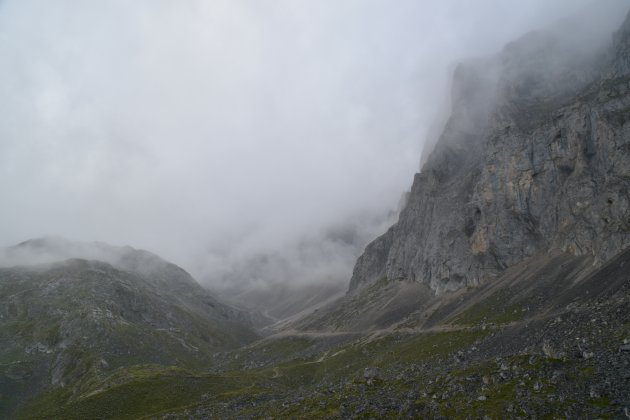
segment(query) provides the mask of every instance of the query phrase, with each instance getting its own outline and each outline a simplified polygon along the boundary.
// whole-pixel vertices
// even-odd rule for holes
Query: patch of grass
[[[603,396],[601,397],[595,398],[591,398],[589,401],[590,405],[591,405],[598,408],[603,409],[610,407],[611,403],[608,397]]]
[[[441,404],[441,411],[443,415],[449,418],[465,418],[469,417],[474,418],[484,415],[488,415],[494,418],[502,418],[508,412],[508,408],[511,403],[517,400],[516,387],[514,381],[504,383],[495,385],[488,388],[484,393],[485,400],[479,400],[477,394],[466,396],[466,398],[472,398],[472,401],[466,401],[463,397],[458,398],[449,406],[445,404]]]
[[[302,358],[302,354],[310,347],[317,343],[312,339],[297,337],[284,337],[264,340],[252,345],[230,353],[228,361],[223,363],[222,368],[229,371],[234,370],[250,369],[256,367],[265,367],[269,365],[281,363],[299,358]]]
[[[385,361],[400,361],[410,363],[426,361],[435,357],[444,357],[458,350],[465,349],[484,336],[484,332],[476,330],[460,330],[458,331],[427,333],[421,334],[394,346]]]
[[[294,357],[299,353],[305,350],[316,342],[312,339],[297,337],[285,337],[287,338],[276,339],[265,342],[261,342],[260,344],[249,347],[249,351],[257,353],[269,354],[283,358],[289,358]]]
[[[590,370],[583,367],[583,361],[570,360],[566,361],[535,355],[519,355],[497,360],[489,360],[469,365],[463,369],[451,372],[453,376],[459,378],[460,383],[464,383],[468,388],[466,392],[456,395],[450,399],[451,407],[441,401],[440,406],[441,413],[447,417],[478,418],[487,415],[493,418],[504,418],[508,409],[512,417],[522,416],[532,412],[540,413],[542,418],[555,418],[554,414],[564,415],[568,409],[579,403],[571,398],[558,399],[560,387],[574,386],[576,384],[587,383]],[[605,400],[591,400],[591,405],[600,408],[607,408]],[[555,378],[551,376],[551,372],[559,372],[559,376]],[[500,377],[502,372],[507,373],[507,378]],[[477,399],[481,395],[487,398],[481,400]],[[507,366],[507,370],[502,369],[503,364]],[[523,400],[519,395],[528,397]],[[485,376],[488,380],[481,382]]]
[[[73,419],[102,418],[133,419],[196,404],[212,396],[234,397],[234,393],[244,389],[247,394],[252,392],[252,378],[247,375],[194,375],[178,368],[161,368],[157,366],[142,366],[123,370],[116,375],[125,382],[117,383],[115,378],[111,378],[107,386],[77,398],[71,398],[67,392],[60,388],[46,394],[22,413],[21,418],[54,418]]]
[[[326,381],[336,382],[341,381],[346,381],[353,378],[363,383],[363,370],[367,367],[374,367],[386,370],[393,365],[409,365],[422,363],[444,357],[461,349],[465,349],[484,336],[485,332],[469,330],[442,332],[407,335],[390,335],[364,342],[357,342],[330,351],[324,355],[307,360],[299,359],[278,365],[274,368],[266,371],[269,376],[288,387],[302,387]]]
[[[496,292],[482,301],[475,304],[450,320],[450,323],[457,325],[470,326],[485,323],[506,324],[524,319],[523,318],[523,306],[517,303],[511,303],[512,296],[509,290],[503,289]]]

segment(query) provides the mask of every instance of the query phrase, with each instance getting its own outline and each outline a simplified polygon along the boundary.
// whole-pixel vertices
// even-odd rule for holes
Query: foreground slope
[[[184,270],[145,251],[111,247],[109,251],[119,252],[119,259],[114,265],[103,261],[76,259],[32,266],[17,266],[0,269],[0,412],[7,414],[20,404],[48,388],[63,388],[73,395],[89,383],[104,377],[119,367],[150,363],[198,368],[207,364],[214,352],[238,347],[255,339],[257,335],[247,321],[247,314],[219,302],[195,282]],[[21,253],[29,246],[43,251],[50,240],[37,240],[21,244]],[[54,252],[49,247],[46,252],[49,259]]]
[[[27,417],[86,418],[213,418],[484,418],[622,418],[630,407],[630,344],[630,250],[584,276],[574,276],[593,260],[561,253],[512,267],[497,282],[467,291],[458,291],[426,316],[408,317],[404,323],[371,332],[286,332],[217,356],[206,372],[152,366],[141,368],[122,368],[84,388],[76,398],[69,400],[54,394],[47,395],[22,413]]]

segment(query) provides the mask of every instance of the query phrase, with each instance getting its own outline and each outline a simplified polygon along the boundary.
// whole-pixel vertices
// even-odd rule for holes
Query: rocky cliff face
[[[415,280],[427,284],[438,293],[476,284],[499,273],[527,257],[556,249],[576,255],[592,255],[597,262],[605,261],[630,245],[630,15],[604,48],[582,49],[574,37],[555,31],[532,33],[509,45],[496,57],[475,60],[460,66],[455,73],[453,83],[452,114],[437,145],[420,173],[416,174],[407,205],[396,224],[368,246],[356,264],[350,286],[351,291],[383,278]]]

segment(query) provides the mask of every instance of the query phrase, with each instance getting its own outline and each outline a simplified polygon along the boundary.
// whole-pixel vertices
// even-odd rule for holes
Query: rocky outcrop
[[[630,244],[630,16],[611,39],[607,48],[594,48],[586,52],[577,48],[570,35],[555,31],[532,33],[509,45],[496,57],[477,60],[460,66],[455,73],[453,83],[452,114],[437,145],[420,173],[416,174],[407,204],[396,224],[368,246],[356,264],[350,286],[351,291],[379,279],[411,279],[427,284],[438,293],[477,284],[528,257],[555,249],[578,255],[591,254],[596,262],[606,261]]]

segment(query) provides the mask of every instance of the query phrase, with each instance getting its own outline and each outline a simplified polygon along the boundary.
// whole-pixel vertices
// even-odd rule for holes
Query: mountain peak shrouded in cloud
[[[58,236],[50,236],[26,240],[16,245],[0,249],[0,267],[23,266],[34,266],[41,265],[46,269],[51,264],[76,259],[98,261],[106,263],[123,270],[140,273],[149,277],[156,283],[168,289],[178,288],[182,285],[193,290],[201,288],[185,270],[148,251],[134,248],[130,246],[115,246],[100,242],[86,242],[74,241]]]
[[[450,72],[461,58],[493,53],[524,32],[549,25],[582,10],[590,1],[490,1],[398,2],[349,0],[340,2],[246,1],[156,1],[56,2],[8,0],[0,3],[0,144],[0,190],[3,194],[0,227],[3,247],[46,234],[136,246],[152,250],[181,265],[212,285],[287,282],[348,281],[354,260],[365,244],[391,224],[391,214],[417,168],[425,136],[444,108]],[[596,28],[613,27],[622,21],[625,2],[609,1]]]

